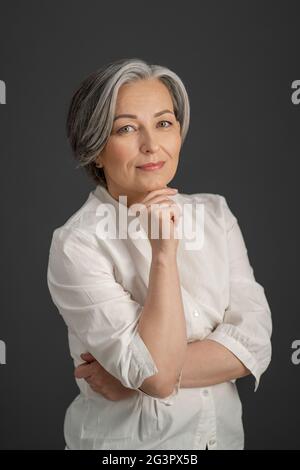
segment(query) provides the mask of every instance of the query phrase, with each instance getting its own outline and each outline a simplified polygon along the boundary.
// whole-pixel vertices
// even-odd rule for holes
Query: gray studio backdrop
[[[85,76],[109,61],[127,57],[136,57],[171,68],[184,80],[191,102],[191,123],[187,139],[182,150],[179,168],[172,185],[187,193],[202,192],[217,193],[225,196],[242,229],[256,278],[264,287],[273,315],[273,355],[270,367],[262,377],[258,391],[254,394],[254,381],[251,376],[237,381],[243,405],[246,449],[300,449],[299,427],[300,423],[299,396],[300,358],[296,350],[300,345],[299,278],[298,272],[299,256],[299,178],[300,68],[299,51],[300,37],[299,2],[245,1],[159,2],[142,2],[62,1],[7,1],[0,2],[0,68],[1,242],[0,391],[0,449],[60,449],[64,448],[63,421],[66,408],[78,392],[73,376],[73,367],[68,348],[66,327],[50,299],[46,279],[48,253],[52,232],[81,206],[94,186],[82,170],[76,170],[65,134],[65,117],[71,94]]]

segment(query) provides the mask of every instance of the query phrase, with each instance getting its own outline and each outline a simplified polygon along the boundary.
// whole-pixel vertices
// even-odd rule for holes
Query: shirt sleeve
[[[219,342],[229,349],[248,368],[255,379],[255,392],[258,388],[260,377],[267,368],[271,359],[271,344],[272,324],[270,308],[263,287],[255,280],[253,269],[249,261],[248,254],[244,239],[236,217],[232,213],[224,196],[220,196],[225,222],[228,251],[229,275],[229,287],[230,295],[229,304],[225,311],[223,320],[207,338]]]
[[[158,398],[159,401],[168,406],[173,405],[176,398],[179,392],[182,378],[183,368],[182,368],[178,377],[176,383],[172,392],[169,396],[162,398]],[[142,394],[149,396],[147,393],[140,389],[139,389]]]
[[[93,238],[76,229],[59,228],[54,231],[49,256],[47,280],[51,297],[68,327],[79,339],[85,349],[81,352],[90,352],[103,367],[126,387],[140,391],[139,388],[145,379],[159,372],[150,353],[137,330],[142,307],[115,279],[112,265]]]

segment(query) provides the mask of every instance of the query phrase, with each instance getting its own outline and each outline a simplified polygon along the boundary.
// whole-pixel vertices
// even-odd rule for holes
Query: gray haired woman
[[[271,312],[262,286],[256,281],[239,224],[223,195],[207,193],[186,194],[168,186],[176,173],[183,144],[189,127],[190,109],[186,88],[177,74],[163,66],[151,65],[140,59],[134,58],[112,62],[88,76],[79,86],[72,98],[67,119],[67,134],[79,167],[83,167],[96,184],[83,205],[61,226],[54,230],[50,249],[47,280],[52,298],[68,328],[69,345],[75,368],[75,378],[80,392],[67,409],[64,430],[67,449],[244,449],[244,435],[241,404],[236,385],[236,379],[252,374],[255,379],[255,390],[271,359]],[[193,245],[187,229],[191,225],[201,234]],[[168,228],[168,236],[164,236],[164,228]],[[153,234],[153,226],[159,229]]]

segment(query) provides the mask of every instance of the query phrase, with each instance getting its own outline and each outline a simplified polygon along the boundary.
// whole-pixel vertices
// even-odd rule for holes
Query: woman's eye
[[[167,121],[160,121],[160,123],[164,123],[162,122],[170,124],[171,127],[172,123],[173,122]],[[164,127],[166,126],[161,126]],[[169,127],[168,125],[167,127]]]
[[[117,133],[123,133],[124,129],[128,128],[129,127],[133,127],[129,125],[125,125],[127,126],[124,126],[117,131]],[[127,133],[126,131],[125,133]]]
[[[123,133],[128,133],[128,132],[124,130],[127,128],[134,127],[130,125],[127,125],[122,127],[116,132],[120,134]],[[160,121],[159,124],[162,123],[168,123],[170,126],[159,126],[162,127],[168,127],[172,126],[173,125],[172,122],[168,121]]]

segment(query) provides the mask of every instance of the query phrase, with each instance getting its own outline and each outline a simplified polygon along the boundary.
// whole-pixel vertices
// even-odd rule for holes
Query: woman
[[[167,68],[148,64],[138,58],[113,62],[89,76],[82,82],[71,101],[67,123],[68,136],[75,156],[97,185],[81,208],[53,233],[48,266],[48,285],[53,300],[68,327],[69,343],[75,367],[75,375],[80,393],[67,409],[64,431],[67,449],[244,449],[244,439],[241,404],[234,380],[252,373],[255,379],[255,390],[271,359],[271,314],[262,286],[256,282],[237,220],[229,208],[224,196],[204,193],[190,194],[179,193],[167,186],[176,174],[180,153],[189,125],[189,103],[186,89],[178,76]]]

